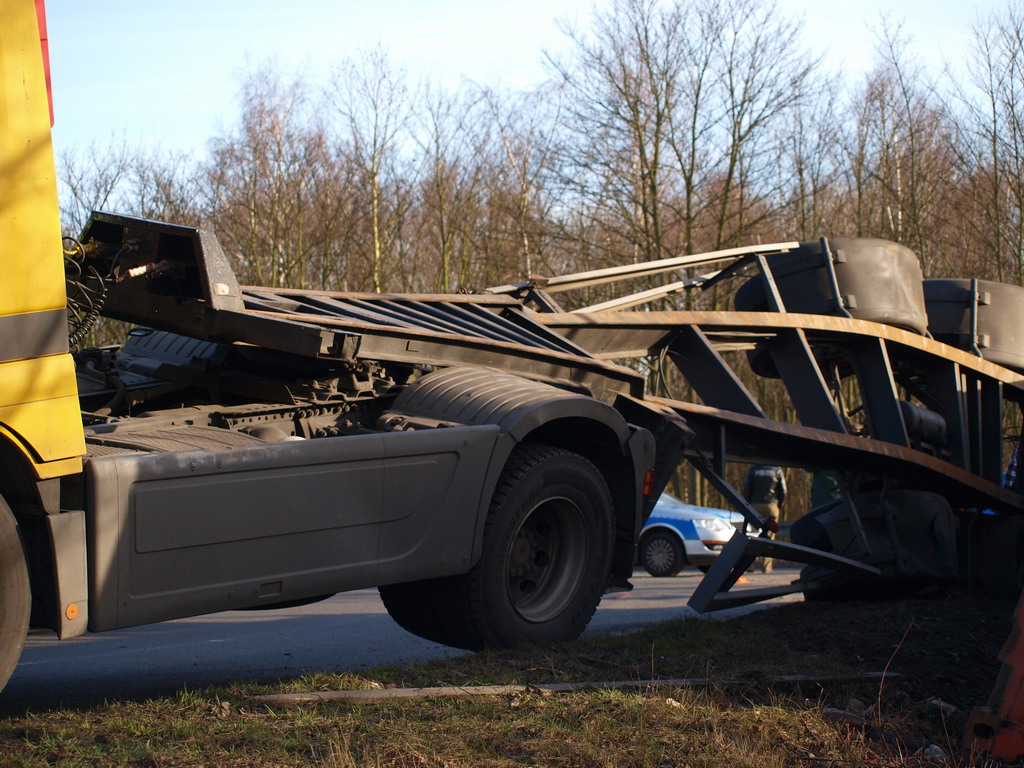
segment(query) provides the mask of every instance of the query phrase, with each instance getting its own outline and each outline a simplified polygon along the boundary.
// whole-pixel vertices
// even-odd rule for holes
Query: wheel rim
[[[507,588],[513,608],[524,620],[537,623],[547,621],[558,615],[575,595],[583,579],[588,555],[585,548],[586,534],[586,523],[580,508],[568,499],[560,497],[546,500],[532,509],[523,521],[512,540],[507,557]]]
[[[645,550],[645,561],[647,566],[652,570],[662,572],[670,570],[674,564],[675,558],[675,554],[671,542],[661,536],[651,540]]]

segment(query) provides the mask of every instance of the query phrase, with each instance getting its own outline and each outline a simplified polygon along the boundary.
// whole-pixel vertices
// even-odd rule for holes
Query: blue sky
[[[286,72],[303,72],[312,80],[326,78],[333,62],[382,45],[392,62],[405,68],[414,77],[423,76],[452,86],[464,78],[494,86],[527,87],[543,79],[543,50],[559,51],[567,46],[556,19],[569,19],[585,25],[594,4],[588,0],[517,0],[513,3],[490,0],[269,0],[92,0],[49,0],[47,5],[56,120],[54,139],[56,151],[124,138],[130,144],[202,152],[207,138],[236,115],[235,94],[246,71],[270,60]],[[806,44],[826,54],[830,64],[860,71],[869,66],[880,15],[884,11],[918,41],[924,63],[938,68],[942,55],[959,58],[977,13],[1005,7],[1005,2],[958,2],[954,0],[863,0],[855,3],[826,0],[779,0],[780,7],[805,15]]]

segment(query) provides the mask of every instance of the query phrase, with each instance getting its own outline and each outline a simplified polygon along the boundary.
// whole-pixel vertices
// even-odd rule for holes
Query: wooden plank
[[[745,686],[761,684],[795,684],[812,683],[817,684],[888,679],[897,679],[901,676],[893,673],[872,672],[863,674],[839,676],[782,675],[756,681],[752,679],[683,678],[567,683],[547,683],[519,685],[452,686],[413,688],[384,688],[364,690],[315,691],[299,693],[254,695],[251,700],[271,706],[278,705],[289,706],[341,701],[360,704],[375,703],[395,699],[412,700],[434,698],[460,698],[480,696],[501,696],[531,694],[549,695],[594,690],[615,690],[628,689],[651,690],[692,687],[725,686]]]

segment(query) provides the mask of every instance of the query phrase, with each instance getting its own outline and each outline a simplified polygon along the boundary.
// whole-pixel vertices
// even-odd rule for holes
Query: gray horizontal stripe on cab
[[[68,352],[67,310],[61,309],[19,314],[0,317],[0,363]]]

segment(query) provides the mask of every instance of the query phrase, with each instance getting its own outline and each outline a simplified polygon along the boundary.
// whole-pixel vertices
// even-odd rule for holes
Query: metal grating
[[[373,326],[526,345],[534,348],[590,357],[586,351],[527,316],[518,304],[499,297],[487,298],[468,297],[464,300],[449,296],[407,296],[314,292],[282,291],[245,287],[243,293],[246,309],[290,315],[302,315],[304,322],[315,322],[316,316],[332,321],[331,325]]]

